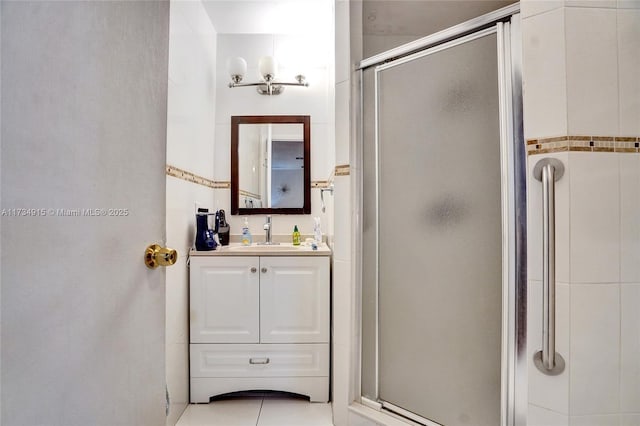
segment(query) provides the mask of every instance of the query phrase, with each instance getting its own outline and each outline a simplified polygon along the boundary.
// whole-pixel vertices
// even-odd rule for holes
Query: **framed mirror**
[[[271,116],[231,116],[231,215],[267,214],[311,214],[310,131],[310,116],[283,115]]]

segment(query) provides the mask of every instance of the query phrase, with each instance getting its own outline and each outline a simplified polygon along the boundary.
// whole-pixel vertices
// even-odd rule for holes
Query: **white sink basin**
[[[310,245],[303,244],[295,246],[291,243],[284,243],[269,245],[259,244],[255,243],[248,246],[244,246],[239,243],[231,243],[230,245],[219,247],[213,251],[198,251],[192,250],[190,254],[192,256],[276,256],[326,256],[331,254],[331,250],[324,242],[318,246],[317,250],[313,250]]]
[[[227,250],[238,251],[284,251],[299,250],[305,246],[295,246],[291,244],[264,245],[260,244],[251,244],[253,245],[245,246],[240,245],[238,246],[230,246],[223,248]]]

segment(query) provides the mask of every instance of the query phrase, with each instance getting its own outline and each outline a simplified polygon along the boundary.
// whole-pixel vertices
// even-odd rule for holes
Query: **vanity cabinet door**
[[[259,257],[199,257],[191,256],[190,277],[190,334],[192,343],[259,343],[259,278]]]
[[[260,257],[261,274],[260,293],[260,343],[329,343],[329,257],[306,257]]]

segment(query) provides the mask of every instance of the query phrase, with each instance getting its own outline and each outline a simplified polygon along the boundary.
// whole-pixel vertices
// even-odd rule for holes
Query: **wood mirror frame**
[[[294,115],[263,115],[259,116],[231,116],[231,215],[272,214],[311,214],[311,184],[310,161],[310,116]],[[304,199],[303,206],[299,208],[239,208],[239,202],[240,198],[239,189],[239,129],[241,124],[270,124],[303,124],[304,146],[304,165],[303,171]]]

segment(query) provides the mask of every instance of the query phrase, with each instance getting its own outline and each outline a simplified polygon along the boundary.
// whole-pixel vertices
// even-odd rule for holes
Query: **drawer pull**
[[[252,364],[269,364],[270,360],[269,358],[250,358],[249,363]]]

